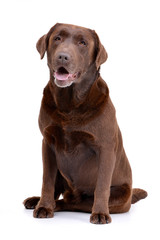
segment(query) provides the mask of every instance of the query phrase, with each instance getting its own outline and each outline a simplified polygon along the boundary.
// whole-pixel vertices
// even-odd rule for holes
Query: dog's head
[[[77,83],[81,81],[81,80],[87,72],[90,66],[95,66],[95,69],[98,70],[101,64],[107,60],[107,53],[100,41],[98,36],[95,31],[85,28],[67,24],[57,24],[52,27],[48,33],[39,39],[36,46],[39,53],[40,53],[41,59],[43,58],[46,51],[47,51],[48,66],[49,66],[51,74],[54,80],[55,84],[59,87],[68,87],[73,83]]]

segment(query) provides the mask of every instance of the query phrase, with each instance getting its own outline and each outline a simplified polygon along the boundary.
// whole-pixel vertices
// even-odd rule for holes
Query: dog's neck
[[[69,112],[83,103],[86,99],[93,84],[98,78],[100,76],[99,72],[93,64],[89,69],[86,74],[83,75],[83,77],[79,83],[73,83],[71,86],[64,88],[57,87],[54,82],[53,74],[50,74],[50,82],[49,82],[51,93],[53,97],[57,108],[61,111],[65,112]]]

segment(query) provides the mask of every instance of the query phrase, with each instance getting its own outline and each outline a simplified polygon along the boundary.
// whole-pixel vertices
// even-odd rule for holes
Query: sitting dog
[[[147,196],[147,192],[141,189],[132,189],[132,172],[123,145],[121,133],[117,123],[115,109],[110,98],[108,87],[99,74],[100,67],[107,59],[107,53],[95,31],[85,28],[67,24],[55,24],[47,34],[41,37],[37,43],[37,49],[42,59],[47,51],[47,59],[50,72],[50,80],[44,89],[39,118],[39,124],[40,130],[43,136],[42,150],[43,166],[43,180],[41,197],[33,197],[25,199],[24,204],[27,209],[34,209],[33,217],[40,218],[49,218],[54,216],[54,211],[81,211],[91,213],[90,222],[96,224],[103,224],[111,222],[110,214],[115,213],[123,213],[129,211],[132,204]],[[58,199],[62,193],[63,199]]]

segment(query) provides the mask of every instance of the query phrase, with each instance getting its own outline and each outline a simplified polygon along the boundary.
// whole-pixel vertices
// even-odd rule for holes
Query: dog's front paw
[[[109,214],[94,213],[93,213],[90,218],[90,222],[94,224],[106,224],[111,223],[111,218]]]
[[[33,213],[33,216],[36,218],[51,218],[54,216],[54,212],[53,209],[44,207],[36,207],[36,208]]]

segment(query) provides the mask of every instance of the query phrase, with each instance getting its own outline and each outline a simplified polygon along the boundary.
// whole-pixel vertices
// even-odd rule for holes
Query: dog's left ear
[[[47,41],[46,40],[47,34],[46,34],[42,36],[38,41],[36,45],[37,50],[40,54],[42,60],[45,54],[46,49],[47,51]]]
[[[40,54],[42,60],[48,47],[48,45],[49,39],[51,35],[57,26],[61,24],[57,23],[49,30],[49,32],[41,37],[38,41],[36,45],[37,50]]]
[[[101,43],[99,38],[96,32],[93,30],[95,36],[96,42],[96,53],[97,51],[96,60],[96,66],[98,70],[100,66],[102,64],[107,60],[108,56],[108,55],[104,47]]]

